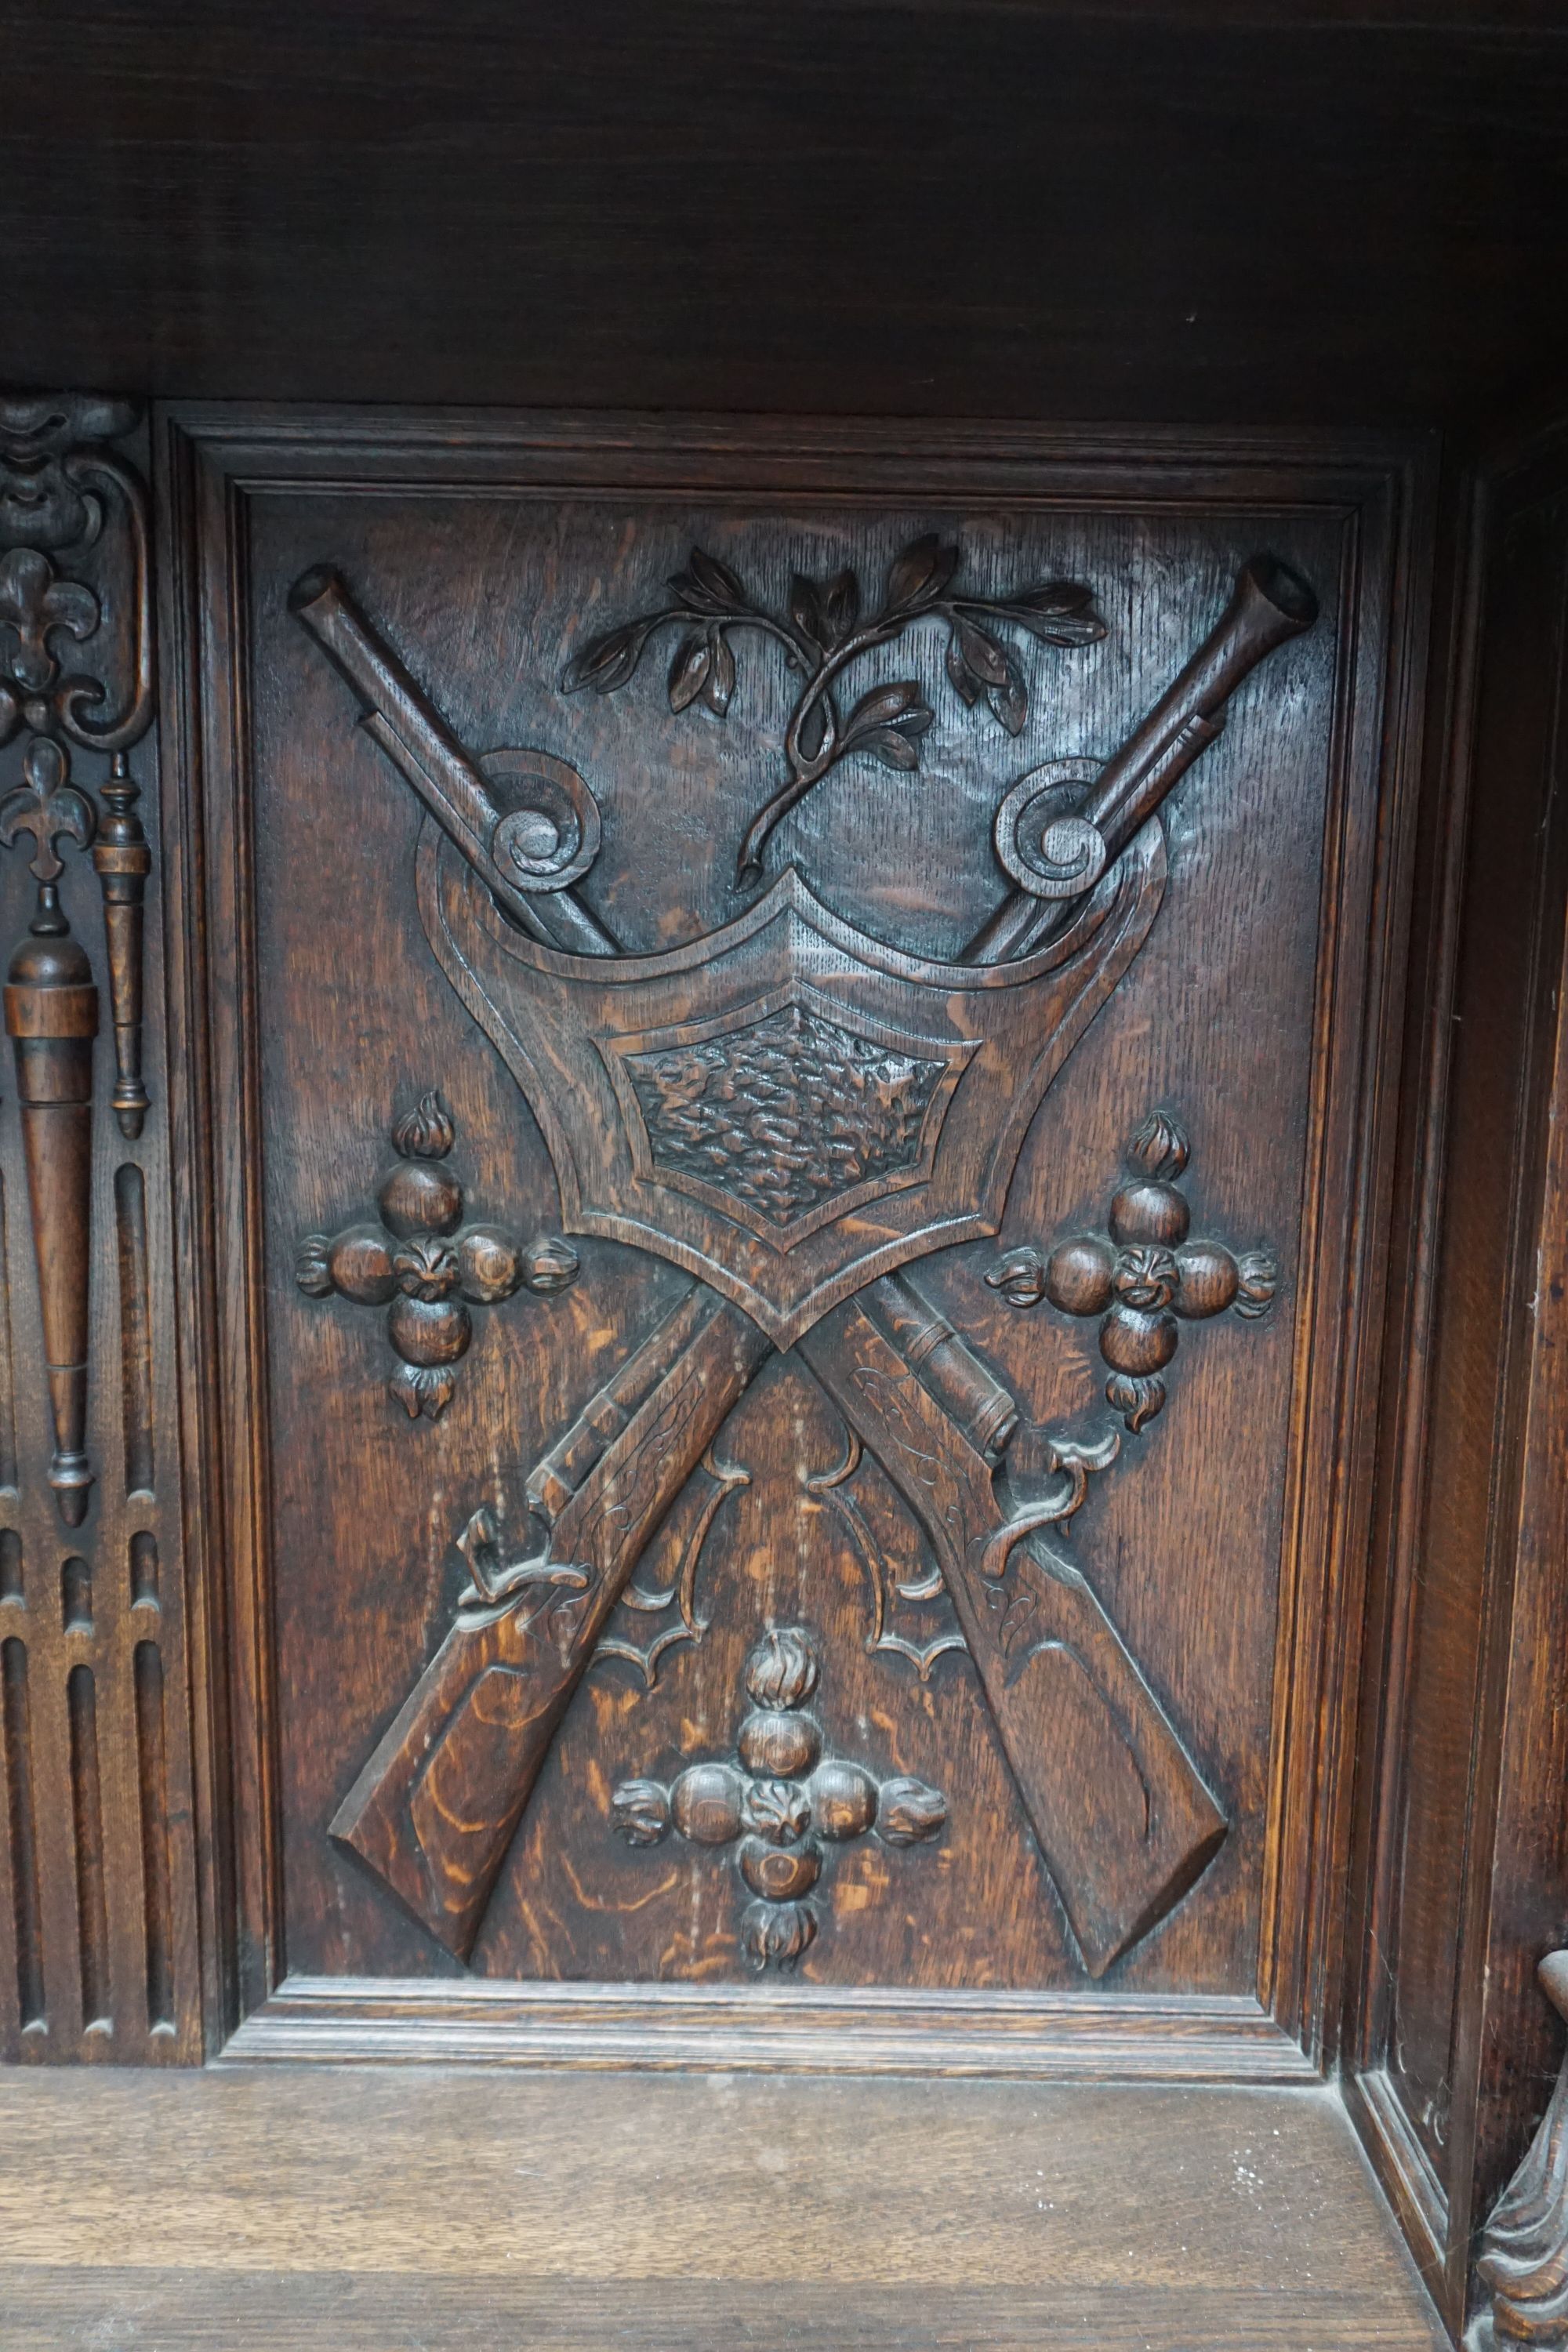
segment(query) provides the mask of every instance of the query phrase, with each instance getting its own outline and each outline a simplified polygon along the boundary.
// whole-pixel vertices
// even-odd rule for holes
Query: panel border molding
[[[290,1978],[240,2026],[223,2052],[224,2062],[382,2062],[984,2075],[1047,2079],[1296,2084],[1319,2080],[1316,2065],[1294,2039],[1245,1996],[1129,1997],[990,1991],[909,1992],[889,1989],[664,1984],[623,1986],[320,1979]]]
[[[168,902],[181,916],[170,942],[182,1297],[189,1347],[184,1412],[205,1607],[198,1713],[209,2050],[238,2058],[461,2057],[593,2064],[769,2064],[1139,2074],[1173,2079],[1300,2081],[1321,2065],[1339,2009],[1363,1619],[1418,770],[1435,467],[1433,443],[1410,436],[1078,430],[1002,425],[290,408],[173,404],[156,414],[165,684],[164,827]],[[1137,509],[1166,514],[1318,514],[1341,527],[1339,706],[1331,751],[1313,1032],[1257,1997],[1227,2000],[827,1992],[303,1979],[288,1975],[282,1909],[267,1509],[269,1449],[259,1255],[259,1107],[247,701],[247,543],[252,495],[380,488],[458,499],[504,491],[883,502],[1014,501],[1021,510]]]

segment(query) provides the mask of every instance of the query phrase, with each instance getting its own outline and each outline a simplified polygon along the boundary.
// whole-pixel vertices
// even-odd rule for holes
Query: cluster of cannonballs
[[[822,1756],[821,1728],[803,1709],[817,1685],[820,1667],[816,1643],[803,1628],[771,1629],[752,1649],[744,1669],[745,1688],[752,1705],[737,1735],[737,1760],[690,1765],[669,1784],[636,1779],[616,1788],[611,1803],[612,1824],[630,1843],[653,1844],[673,1832],[698,1845],[722,1846],[740,1841],[735,1862],[752,1899],[740,1923],[742,1946],[755,1967],[793,1965],[816,1939],[818,1919],[807,1897],[821,1874],[823,1841],[841,1843],[871,1832],[891,1845],[908,1845],[936,1836],[946,1820],[946,1801],[939,1791],[910,1777],[879,1781],[859,1764]]]
[[[1155,1112],[1142,1125],[1126,1151],[1129,1178],[1111,1201],[1106,1234],[1084,1234],[1060,1243],[1046,1257],[1030,1246],[1009,1251],[985,1278],[1016,1307],[1028,1309],[1044,1298],[1062,1312],[1077,1317],[1100,1316],[1099,1349],[1112,1375],[1106,1384],[1106,1398],[1134,1432],[1162,1409],[1166,1392],[1159,1376],[1177,1351],[1179,1322],[1205,1319],[1232,1308],[1247,1319],[1264,1314],[1274,1297],[1278,1276],[1275,1260],[1266,1250],[1235,1253],[1219,1242],[1190,1239],[1190,1205],[1176,1183],[1190,1157],[1187,1139],[1176,1121]]]
[[[469,1305],[494,1305],[523,1287],[546,1296],[563,1290],[575,1279],[580,1265],[575,1249],[557,1235],[522,1243],[499,1225],[475,1223],[459,1228],[465,1205],[461,1183],[444,1163],[455,1142],[455,1126],[439,1093],[429,1093],[392,1129],[392,1142],[401,1157],[380,1187],[377,1201],[381,1224],[357,1223],[332,1236],[312,1234],[300,1246],[297,1266],[298,1285],[311,1297],[342,1296],[359,1305],[387,1306],[387,1334],[401,1364],[388,1387],[412,1417],[437,1418],[454,1394],[454,1367],[468,1351],[473,1336]]]

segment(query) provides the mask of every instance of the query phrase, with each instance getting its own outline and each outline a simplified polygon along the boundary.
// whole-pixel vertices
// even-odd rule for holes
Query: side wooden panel
[[[1446,774],[1433,791],[1430,911],[1414,1008],[1427,1034],[1413,1055],[1407,1273],[1388,1352],[1387,1555],[1373,1621],[1384,1667],[1370,1677],[1363,1788],[1367,1884],[1348,2036],[1353,2107],[1426,2274],[1456,2331],[1473,2298],[1476,2233],[1523,2155],[1551,2093],[1562,2036],[1534,1972],[1568,1927],[1568,1763],[1559,1697],[1568,1614],[1564,1587],[1563,1309],[1568,1206],[1563,1155],[1568,1087],[1563,1014],[1568,879],[1562,712],[1568,609],[1568,444],[1560,433],[1502,454],[1473,478],[1458,564]]]
[[[6,1070],[0,1109],[0,2059],[144,2063],[198,2058],[202,2046],[188,1703],[167,1092],[164,1081],[160,878],[138,807],[156,788],[149,524],[134,412],[127,403],[63,395],[0,399],[0,954],[8,960]]]

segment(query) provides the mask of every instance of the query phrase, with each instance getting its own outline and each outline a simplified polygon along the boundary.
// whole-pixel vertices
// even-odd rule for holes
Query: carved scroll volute
[[[68,931],[52,881],[40,886],[37,913],[12,960],[5,992],[5,1025],[14,1045],[39,1292],[47,1379],[56,1442],[47,1475],[65,1525],[79,1527],[85,1517],[92,1475],[85,1446],[86,1427],[93,1041],[99,1026],[99,998],[86,954]]]
[[[1478,2346],[1517,2344],[1568,2347],[1568,2056],[1567,2053],[1545,2115],[1521,2167],[1494,2210],[1482,2236],[1477,2274],[1492,2299],[1476,2331]],[[1568,2021],[1568,1949],[1550,1953],[1539,1966],[1540,1981],[1559,2015]]]

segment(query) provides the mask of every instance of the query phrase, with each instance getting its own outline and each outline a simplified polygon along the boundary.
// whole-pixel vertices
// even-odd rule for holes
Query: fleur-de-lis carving
[[[82,583],[60,577],[47,555],[34,548],[17,547],[0,559],[0,625],[16,632],[16,643],[5,657],[10,678],[28,700],[21,706],[7,687],[6,698],[12,706],[11,728],[22,715],[31,728],[47,725],[48,710],[41,702],[32,708],[33,698],[44,695],[55,683],[59,667],[48,643],[52,632],[61,629],[79,644],[94,635],[100,624],[101,611],[96,593]]]
[[[84,849],[91,844],[96,831],[96,814],[88,797],[71,783],[68,758],[63,747],[48,737],[40,737],[29,745],[23,761],[24,782],[0,800],[0,845],[9,848],[22,832],[33,835],[36,845],[30,869],[40,884],[53,884],[64,870],[55,843],[64,837]]]

